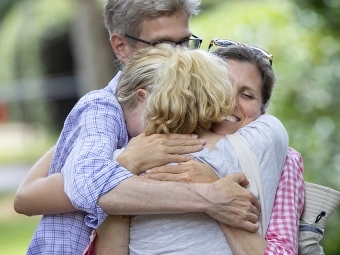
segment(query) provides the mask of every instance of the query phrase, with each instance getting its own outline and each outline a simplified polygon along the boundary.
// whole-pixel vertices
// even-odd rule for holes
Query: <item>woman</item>
[[[224,59],[228,64],[236,97],[236,105],[234,113],[230,120],[216,125],[212,128],[213,132],[225,135],[233,132],[244,125],[248,122],[254,120],[266,111],[271,95],[274,82],[272,78],[273,72],[269,60],[270,54],[260,54],[262,50],[256,49],[253,52],[253,47],[246,47],[236,46],[233,42],[231,47],[228,40],[219,40],[220,42],[227,41],[228,43],[221,45],[214,53]],[[266,246],[265,254],[298,254],[298,242],[299,220],[303,209],[304,201],[303,162],[300,154],[292,148],[289,148],[278,189],[276,193],[274,206],[267,232],[265,238],[267,243]],[[209,176],[207,172],[201,175],[192,171],[189,167],[187,172],[178,172],[174,169],[157,168],[150,171],[146,177],[158,180],[189,182],[212,182],[217,179],[213,175]],[[257,254],[254,248],[261,239],[251,244],[249,236],[254,236],[246,231],[234,228],[230,233],[234,235],[233,240],[237,243],[233,243],[228,239],[230,245],[234,246],[233,251],[244,251],[244,254]],[[261,83],[254,82],[257,78],[255,77],[260,77]],[[236,115],[238,117],[244,116],[239,121],[235,120]],[[253,88],[258,88],[255,94]]]
[[[208,148],[211,149],[213,148],[214,143],[222,137],[223,136],[219,136],[213,135],[211,133],[207,132],[203,135],[205,135],[213,139],[207,139],[211,142],[208,144]],[[246,93],[242,92],[244,96],[245,95],[247,94]],[[236,122],[235,121],[235,115],[234,118],[232,121]],[[205,129],[209,127],[209,125],[205,127]],[[274,188],[276,189],[276,187],[274,184]],[[127,117],[129,116],[126,116],[126,119],[128,119]],[[248,97],[250,96],[248,95],[246,96]],[[210,242],[206,242],[209,243],[210,246]],[[135,125],[131,126],[134,127],[134,126]],[[215,242],[217,241],[215,240],[214,240]],[[128,126],[129,128],[129,123]],[[176,218],[178,221],[177,217]],[[245,120],[247,120],[246,118]],[[138,134],[138,131],[137,132]],[[215,138],[212,138],[213,137]],[[269,209],[270,211],[270,208]]]

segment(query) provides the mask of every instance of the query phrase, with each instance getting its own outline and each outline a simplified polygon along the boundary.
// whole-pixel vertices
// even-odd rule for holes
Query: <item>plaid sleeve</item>
[[[112,156],[115,149],[117,149],[119,140],[125,126],[124,120],[118,103],[111,98],[94,94],[80,111],[77,118],[77,128],[74,128],[78,136],[72,144],[72,149],[68,155],[62,171],[64,178],[64,187],[65,191],[72,203],[77,209],[88,213],[85,219],[86,225],[95,228],[100,225],[107,215],[97,204],[99,197],[111,190],[122,181],[133,175],[117,162],[112,160]],[[69,139],[73,139],[71,135]]]
[[[282,174],[276,195],[273,210],[267,232],[265,238],[267,242],[267,246],[264,255],[298,255],[298,239],[299,221],[304,205],[304,198],[303,161],[300,153],[291,148],[289,148]]]

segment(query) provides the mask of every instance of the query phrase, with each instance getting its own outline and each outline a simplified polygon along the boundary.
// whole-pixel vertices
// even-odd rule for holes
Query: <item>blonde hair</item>
[[[191,50],[166,44],[162,44],[155,47],[150,47],[139,50],[130,59],[122,71],[118,85],[116,95],[118,100],[122,106],[133,107],[137,101],[137,89],[146,89],[150,94],[146,100],[144,110],[146,122],[145,133],[149,135],[157,133],[174,133],[187,134],[194,133],[200,135],[203,129],[210,129],[212,123],[222,121],[226,116],[230,115],[234,108],[234,100],[232,86],[229,80],[227,68],[223,60],[213,54],[200,50]]]

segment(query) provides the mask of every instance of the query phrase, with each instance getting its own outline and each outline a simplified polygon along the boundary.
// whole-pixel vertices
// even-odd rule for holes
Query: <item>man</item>
[[[65,191],[72,203],[79,211],[54,215],[44,215],[36,231],[27,254],[79,254],[83,252],[89,240],[91,229],[100,226],[108,213],[117,215],[194,212],[204,212],[224,223],[254,232],[258,229],[257,225],[259,204],[254,196],[241,186],[248,185],[243,174],[236,174],[211,184],[189,184],[157,182],[131,175],[171,162],[187,162],[191,157],[185,154],[200,150],[204,141],[181,135],[171,135],[139,136],[131,140],[116,162],[111,160],[114,149],[126,146],[128,139],[123,116],[119,105],[114,96],[119,72],[106,88],[90,93],[82,98],[72,110],[65,123],[64,128],[56,146],[50,169],[50,175],[61,171],[63,175]],[[160,0],[156,1],[146,0],[108,0],[105,6],[105,22],[110,34],[110,41],[117,59],[124,64],[137,49],[163,42],[169,42],[173,44],[188,45],[192,35],[188,26],[189,17],[198,13],[199,0]]]

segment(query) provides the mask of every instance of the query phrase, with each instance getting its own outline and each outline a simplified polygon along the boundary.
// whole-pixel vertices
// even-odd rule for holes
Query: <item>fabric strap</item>
[[[242,171],[246,176],[249,182],[247,189],[251,191],[259,200],[262,209],[260,214],[261,216],[260,222],[259,233],[264,237],[267,229],[266,224],[266,220],[264,200],[263,190],[260,177],[260,166],[257,158],[254,152],[247,141],[242,135],[238,133],[233,134],[225,136],[229,141],[234,149],[235,152],[238,157],[239,161]]]

